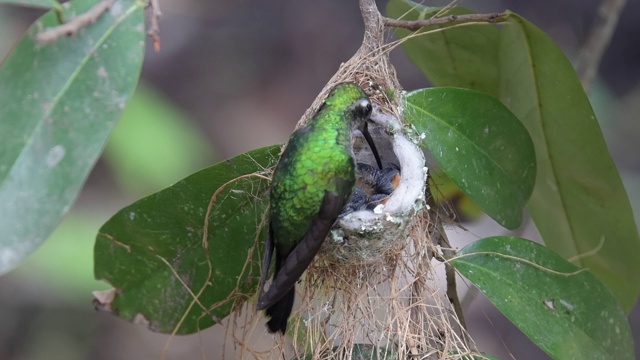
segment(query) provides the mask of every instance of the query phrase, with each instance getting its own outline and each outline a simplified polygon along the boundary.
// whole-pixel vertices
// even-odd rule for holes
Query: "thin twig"
[[[369,48],[378,47],[381,45],[384,38],[382,17],[376,5],[375,1],[369,0],[360,0],[359,4],[364,23],[364,33],[363,46],[367,46]]]
[[[383,17],[383,22],[386,27],[390,27],[403,28],[414,31],[419,29],[422,27],[446,24],[451,23],[482,22],[493,23],[505,22],[509,14],[503,13],[491,13],[487,14],[475,14],[455,15],[419,20],[403,20]]]
[[[38,43],[43,44],[54,42],[59,38],[63,36],[71,36],[75,34],[83,27],[96,22],[99,17],[113,6],[116,0],[103,0],[92,7],[87,11],[68,21],[68,22],[61,25],[49,28],[37,34],[36,39]]]
[[[149,20],[149,28],[147,34],[153,41],[154,49],[156,52],[160,52],[161,41],[160,43],[159,28],[159,20],[163,15],[160,9],[159,0],[150,0],[149,5],[151,9],[151,14]]]
[[[471,343],[468,334],[468,330],[464,316],[462,306],[457,291],[455,268],[451,264],[449,259],[455,256],[455,251],[453,251],[446,234],[440,218],[443,216],[435,203],[434,196],[428,196],[427,204],[434,211],[429,211],[429,215],[435,228],[433,231],[437,238],[437,243],[442,251],[442,256],[435,254],[436,259],[445,263],[445,273],[447,285],[446,295],[451,303],[458,318],[459,323],[462,328],[462,335],[466,342]]]
[[[453,306],[456,314],[463,329],[462,333],[466,340],[470,340],[466,336],[468,330],[464,316],[462,306],[457,291],[456,273],[454,267],[447,261],[445,264],[445,273],[447,285],[446,293],[448,298]],[[444,256],[447,260],[455,255],[455,253],[451,248],[446,235],[438,236],[440,246]],[[444,234],[444,230],[442,227],[441,230]]]
[[[603,0],[598,10],[597,16],[591,31],[579,55],[576,68],[585,90],[588,90],[592,81],[596,74],[602,57],[611,40],[622,10],[626,4],[626,0]]]

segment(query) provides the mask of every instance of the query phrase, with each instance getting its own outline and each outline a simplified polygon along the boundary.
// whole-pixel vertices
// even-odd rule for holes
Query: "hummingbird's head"
[[[371,101],[367,98],[363,98],[355,101],[346,109],[346,116],[350,121],[351,131],[353,137],[354,130],[359,130],[363,135],[369,146],[379,168],[382,169],[382,163],[378,152],[368,128],[368,122],[373,110]]]
[[[372,103],[363,89],[355,83],[347,82],[336,85],[330,92],[323,105],[323,109],[333,109],[331,111],[338,111],[343,112],[345,118],[348,122],[353,137],[354,130],[359,130],[364,136],[370,147],[378,165],[381,169],[382,164],[377,150],[369,133],[367,123],[372,113],[373,109]]]
[[[344,112],[345,118],[350,121],[351,129],[362,129],[366,120],[371,114],[372,110],[372,106],[371,102],[363,89],[355,83],[345,82],[337,85],[331,90],[325,101],[323,106],[334,111]]]
[[[348,115],[347,117],[351,120],[351,128],[354,129],[363,130],[367,121],[372,113],[372,105],[371,101],[367,98],[363,98],[355,101],[348,107],[346,111]]]

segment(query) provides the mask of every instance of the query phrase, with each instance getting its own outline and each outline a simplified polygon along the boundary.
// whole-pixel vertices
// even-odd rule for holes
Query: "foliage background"
[[[295,123],[339,65],[353,54],[361,42],[362,26],[356,1],[330,0],[315,2],[280,0],[267,2],[218,0],[187,0],[178,2],[162,2],[164,17],[161,22],[162,51],[158,54],[148,47],[138,93],[129,105],[103,156],[93,171],[78,202],[54,235],[18,268],[0,279],[0,359],[119,359],[158,358],[168,336],[151,333],[145,329],[93,311],[90,290],[107,289],[107,285],[93,280],[92,249],[97,228],[121,207],[178,180],[204,166],[254,148],[286,141]],[[600,77],[591,90],[591,99],[635,210],[636,222],[640,224],[640,122],[638,118],[640,99],[640,57],[637,41],[640,36],[640,26],[633,15],[640,12],[639,2],[629,2],[600,69]],[[480,12],[515,10],[546,31],[562,47],[570,58],[575,59],[593,20],[599,1],[577,0],[523,2],[488,0],[459,2]],[[542,359],[546,357],[479,295],[468,301],[467,320],[480,349],[501,358]],[[224,331],[218,326],[197,335],[174,339],[169,350],[170,358],[196,358],[204,351],[209,359],[218,358]],[[40,12],[0,5],[0,59],[4,57]],[[430,85],[399,50],[391,55],[402,85],[409,90]],[[496,232],[493,222],[485,221],[466,233],[451,231],[459,244]],[[629,316],[636,343],[636,354],[640,355],[640,305]],[[436,6],[447,2],[428,2]],[[386,2],[379,1],[382,10]]]

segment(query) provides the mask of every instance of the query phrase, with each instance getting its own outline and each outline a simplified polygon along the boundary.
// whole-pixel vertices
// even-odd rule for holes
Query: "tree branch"
[[[484,22],[491,23],[497,23],[506,21],[508,14],[504,13],[491,13],[487,14],[476,14],[452,15],[421,20],[403,20],[384,17],[383,20],[384,26],[389,27],[403,28],[414,31],[418,30],[422,27],[452,23]]]
[[[363,46],[367,47],[367,50],[371,50],[382,45],[383,40],[383,32],[384,28],[383,19],[378,9],[374,0],[360,0],[359,2],[360,8],[364,23],[364,33]]]
[[[584,89],[588,90],[592,81],[596,74],[602,57],[611,40],[622,10],[626,4],[626,0],[603,0],[600,7],[592,29],[581,51],[577,61],[576,70],[582,82]]]
[[[160,43],[159,28],[159,20],[163,15],[160,9],[159,0],[150,0],[149,5],[151,9],[151,14],[149,20],[149,28],[147,34],[152,40],[154,47],[154,51],[159,52],[160,51],[161,41]]]
[[[36,39],[38,43],[43,44],[54,42],[59,38],[63,36],[71,36],[75,34],[83,27],[93,23],[104,13],[112,7],[116,0],[103,0],[92,7],[87,11],[61,25],[49,28],[37,34]]]

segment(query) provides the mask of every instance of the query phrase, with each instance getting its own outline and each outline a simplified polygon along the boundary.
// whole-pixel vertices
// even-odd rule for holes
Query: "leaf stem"
[[[476,14],[452,15],[419,20],[406,20],[383,17],[382,19],[385,27],[391,27],[402,28],[414,31],[418,30],[423,27],[453,23],[483,22],[492,23],[498,23],[506,21],[508,14],[503,12],[503,13]]]

